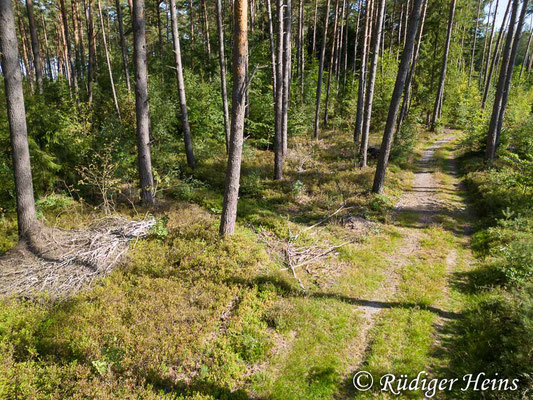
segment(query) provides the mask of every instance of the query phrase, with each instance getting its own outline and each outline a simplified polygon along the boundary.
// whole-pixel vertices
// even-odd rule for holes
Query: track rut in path
[[[354,362],[349,368],[350,373],[358,370],[367,357],[370,345],[369,333],[375,324],[381,312],[386,308],[385,304],[393,299],[397,291],[400,279],[399,271],[413,261],[417,257],[420,247],[421,230],[432,225],[445,206],[444,201],[439,194],[439,185],[434,175],[435,157],[436,151],[453,139],[453,135],[447,135],[435,141],[423,151],[416,165],[412,187],[403,194],[395,206],[393,213],[393,221],[404,238],[398,253],[389,255],[387,259],[388,267],[385,272],[386,276],[381,287],[373,293],[372,298],[365,300],[363,305],[358,305],[356,311],[362,315],[362,326],[355,343],[351,349]]]

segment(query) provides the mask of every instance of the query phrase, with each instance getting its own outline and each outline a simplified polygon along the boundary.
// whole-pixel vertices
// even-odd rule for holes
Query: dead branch
[[[103,219],[96,221],[86,230],[64,230],[56,228],[50,229],[43,234],[39,244],[44,250],[38,254],[29,246],[20,246],[0,260],[0,295],[10,295],[31,297],[41,292],[46,292],[52,297],[57,298],[71,295],[89,286],[98,278],[106,275],[117,266],[124,254],[128,251],[130,242],[145,236],[155,223],[155,219],[149,218],[139,221],[133,221],[120,217],[108,217]]]

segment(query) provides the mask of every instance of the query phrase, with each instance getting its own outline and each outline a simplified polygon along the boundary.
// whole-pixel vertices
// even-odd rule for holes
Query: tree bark
[[[288,112],[290,104],[290,90],[292,73],[292,62],[291,64],[292,56],[291,52],[292,50],[292,40],[291,36],[292,26],[292,5],[291,0],[286,0],[284,16],[284,38],[283,42],[284,46],[283,59],[283,90],[282,113],[282,153],[284,158],[286,154],[288,143]]]
[[[398,121],[398,129],[407,116],[410,104],[411,96],[411,91],[412,83],[417,63],[422,40],[425,21],[426,14],[429,0],[425,0],[424,3],[422,13],[421,20],[419,24],[419,30],[416,44],[411,65],[407,78],[404,89],[404,95],[400,115]]]
[[[312,55],[314,56],[316,52],[316,30],[317,26],[318,10],[318,0],[315,0],[315,11],[314,16],[313,31],[312,50]]]
[[[138,162],[141,191],[141,198],[144,205],[151,206],[155,205],[155,200],[153,190],[154,183],[153,179],[150,146],[150,115],[148,95],[148,76],[146,54],[146,36],[145,13],[145,4],[144,0],[133,0],[133,14],[134,54],[135,80],[136,116],[137,124],[136,129],[138,153]]]
[[[357,10],[356,29],[356,30],[354,42],[354,47],[353,60],[352,71],[355,75],[357,56],[358,44],[360,25],[360,18],[362,6],[362,0],[360,0],[356,3],[358,4]]]
[[[470,84],[472,75],[474,68],[475,54],[479,22],[480,14],[481,10],[482,0],[479,0],[475,27],[474,34],[472,51],[470,63],[470,67],[468,81],[468,87],[470,87]]]
[[[78,22],[77,14],[76,1],[72,0],[71,3],[71,17],[73,29],[74,41],[74,67],[76,70],[76,75],[81,79],[83,73],[81,69],[82,65],[80,51],[80,40]]]
[[[375,193],[383,193],[386,171],[387,167],[394,135],[394,130],[402,93],[405,85],[410,63],[413,56],[416,35],[421,17],[421,11],[424,0],[413,0],[413,7],[408,26],[404,49],[402,55],[388,113],[386,125],[381,145],[376,172],[372,191]]]
[[[326,95],[324,113],[324,122],[323,120],[324,129],[327,129],[328,117],[329,99],[331,83],[331,76],[335,73],[334,69],[335,45],[337,37],[338,16],[339,12],[339,0],[337,0],[334,9],[334,14],[333,35],[332,39],[330,43],[330,58],[328,66],[328,75],[326,89]]]
[[[247,12],[248,4],[247,0],[235,0],[234,5],[233,60],[233,85],[232,108],[232,121],[230,146],[226,176],[226,183],[224,196],[222,216],[219,230],[221,235],[231,235],[234,233],[237,210],[242,153],[245,109],[244,93],[246,84],[246,67],[248,51],[248,41],[247,34],[248,29]]]
[[[483,72],[484,73],[483,67],[485,64],[486,52],[488,39],[487,41],[489,25],[492,7],[492,2],[493,1],[489,0],[489,9],[487,17],[487,21],[484,25],[484,32],[482,57],[481,61],[479,79],[479,86],[482,90],[483,86],[484,78]]]
[[[217,21],[219,44],[219,61],[220,67],[221,87],[221,91],[223,106],[224,126],[226,150],[226,154],[229,150],[230,132],[227,94],[226,71],[225,49],[224,38],[224,33],[222,9],[222,0],[216,0]]]
[[[121,120],[120,109],[116,93],[113,76],[111,63],[108,49],[104,23],[102,9],[100,0],[98,0],[98,9],[100,18],[102,34],[102,38],[104,46],[104,49],[110,82],[114,103],[118,118]]]
[[[494,101],[492,114],[487,137],[487,144],[485,156],[486,160],[490,163],[494,160],[498,147],[500,134],[506,107],[508,95],[514,70],[514,64],[516,57],[522,29],[527,11],[528,0],[523,0],[520,16],[517,23],[516,18],[520,4],[520,0],[514,0],[509,25],[502,61],[495,99]]]
[[[96,48],[94,28],[93,5],[93,0],[84,0],[84,7],[86,11],[87,28],[89,52],[88,69],[88,79],[87,86],[88,96],[88,100],[89,106],[92,102],[93,98],[93,91],[95,78],[96,60]]]
[[[283,171],[283,104],[283,52],[284,48],[283,44],[284,40],[283,30],[284,32],[283,9],[283,0],[277,0],[278,23],[277,26],[278,30],[277,34],[278,42],[276,61],[277,61],[276,78],[276,98],[274,106],[275,122],[275,127],[274,150],[275,155],[274,166],[274,179],[278,180],[282,179]]]
[[[24,72],[27,76],[30,87],[32,93],[34,93],[34,83],[33,68],[30,62],[30,58],[28,50],[29,44],[27,40],[27,37],[25,28],[19,12],[18,6],[16,6],[17,17],[21,39],[22,49],[22,55],[24,66]]]
[[[207,8],[205,0],[202,0],[202,5],[204,17],[205,38],[207,51],[208,58],[210,61],[211,57],[211,46],[210,41],[209,24]]]
[[[518,79],[519,83],[521,81],[524,67],[525,64],[527,64],[528,59],[532,56],[530,55],[531,51],[531,44],[533,36],[533,30],[529,35],[528,41],[526,46],[526,50],[523,61],[522,61]],[[533,17],[530,23],[530,26],[533,26]]]
[[[62,19],[63,31],[64,37],[66,44],[66,53],[67,61],[69,66],[71,86],[73,87],[77,99],[78,97],[78,81],[75,64],[74,57],[72,51],[69,32],[68,25],[68,17],[66,8],[64,0],[59,0]]]
[[[120,42],[124,72],[125,80],[128,93],[131,91],[131,87],[129,70],[129,66],[127,48],[124,32],[123,20],[122,15],[122,10],[120,0],[116,0],[115,4],[117,12],[117,18],[119,33]]]
[[[36,81],[39,93],[39,94],[43,94],[43,80],[42,63],[40,55],[39,39],[38,38],[37,29],[33,12],[33,5],[32,0],[26,0],[26,4],[29,23],[31,42],[34,65]]]
[[[435,129],[441,112],[446,74],[449,52],[453,27],[454,13],[455,15],[456,0],[452,0],[449,15],[446,41],[442,63],[440,78],[432,117],[431,126],[430,128],[433,132]]]
[[[319,133],[319,126],[320,112],[321,96],[323,75],[325,54],[327,34],[329,21],[330,4],[330,0],[326,0],[326,10],[324,22],[324,29],[323,33],[321,51],[319,65],[319,73],[317,82],[316,101],[315,119],[314,132],[314,136],[318,141]]]
[[[483,94],[481,108],[483,111],[485,108],[486,102],[491,84],[493,72],[498,59],[499,50],[501,39],[502,38],[512,2],[513,1],[509,1],[502,22],[500,30],[495,47],[494,57],[491,58],[490,67],[489,65],[488,73],[486,73],[486,83],[483,88]]]
[[[343,73],[343,90],[345,89],[348,69],[348,55],[349,33],[349,21],[350,9],[349,0],[348,0],[346,5],[347,9],[346,8],[345,23],[344,21],[345,27],[345,35],[343,53],[344,54],[343,59],[343,65],[342,69]]]
[[[271,0],[266,0],[267,11],[269,28],[269,38],[271,53],[271,64],[272,74],[273,90],[274,104],[276,101],[277,77],[277,69],[275,49],[275,40],[273,22],[272,15]]]
[[[522,31],[528,11],[528,0],[523,0],[522,8],[513,40],[513,44],[510,56],[510,58],[507,70],[502,99],[502,104],[500,110],[500,117],[499,115],[496,131],[496,142],[492,159],[494,159],[499,146],[501,136],[501,132],[510,90],[511,89],[515,63],[521,38]]]
[[[499,3],[499,0],[496,0],[494,15],[491,29],[491,33],[489,39],[487,54],[485,67],[483,69],[484,86],[486,86],[487,82],[487,73],[489,65],[489,61],[491,58],[492,51],[492,47],[494,36],[495,26]]]
[[[336,51],[335,66],[335,73],[337,80],[337,89],[338,87],[338,80],[342,63],[342,52],[344,36],[344,26],[346,7],[346,0],[343,0],[341,11],[341,15],[340,19],[338,23],[338,35]]]
[[[373,0],[367,0],[365,11],[365,21],[363,42],[360,71],[359,79],[358,96],[355,127],[354,130],[354,142],[358,144],[363,128],[363,118],[365,98],[366,88],[366,72],[368,52],[368,39],[371,21],[370,17]]]
[[[194,168],[195,164],[189,120],[188,119],[188,113],[186,99],[185,85],[183,75],[183,68],[182,64],[180,42],[179,37],[176,0],[171,0],[171,9],[172,31],[175,61],[177,82],[180,106],[182,123],[187,161],[189,167]]]
[[[79,54],[79,60],[80,64],[78,67],[81,81],[83,82],[85,77],[86,70],[85,69],[86,65],[85,54],[85,45],[83,33],[82,22],[82,18],[79,11],[78,4],[77,0],[72,0],[72,6],[73,18],[76,22],[77,35],[79,42],[78,50]]]
[[[18,45],[13,10],[11,0],[1,0],[0,5],[0,54],[5,87],[8,119],[9,123],[16,196],[17,208],[17,215],[19,238],[23,240],[28,238],[37,222],[34,197],[28,140],[23,92],[18,57]]]
[[[158,47],[159,55],[162,56],[163,52],[163,38],[162,29],[161,16],[161,12],[160,5],[162,0],[155,0],[156,16],[157,27],[158,35]]]
[[[386,0],[380,0],[379,7],[377,10],[377,21],[375,25],[375,29],[373,35],[372,61],[370,67],[367,91],[365,99],[365,112],[364,116],[360,150],[359,153],[359,164],[360,168],[366,167],[367,163],[367,153],[370,130],[370,126],[373,102],[374,91],[379,54],[382,26]]]
[[[52,80],[54,79],[50,56],[49,49],[48,39],[46,29],[46,25],[44,19],[44,15],[41,15],[41,23],[43,31],[44,36],[45,48],[46,61],[48,69],[49,75],[49,79]]]
[[[300,66],[299,74],[301,87],[301,99],[302,103],[304,102],[305,84],[304,74],[305,72],[305,46],[304,41],[305,43],[304,24],[304,0],[300,0],[299,13],[299,56],[298,58]]]

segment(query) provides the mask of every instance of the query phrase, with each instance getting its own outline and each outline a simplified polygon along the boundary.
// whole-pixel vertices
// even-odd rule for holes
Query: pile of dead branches
[[[356,239],[351,239],[339,244],[305,245],[296,245],[298,238],[303,234],[310,231],[316,232],[316,228],[334,217],[346,208],[342,204],[337,210],[318,222],[301,230],[298,234],[294,234],[289,230],[289,237],[285,240],[281,240],[277,238],[270,232],[266,231],[262,231],[258,233],[261,240],[268,246],[270,254],[274,255],[292,272],[293,276],[297,281],[302,291],[306,291],[302,281],[298,276],[297,269],[304,269],[309,275],[313,275],[308,268],[311,264],[317,263],[329,256],[336,255],[338,249],[348,244],[356,241]]]
[[[0,295],[10,295],[31,297],[44,292],[53,298],[62,298],[73,294],[89,286],[98,278],[106,275],[117,266],[122,257],[128,251],[130,242],[146,236],[155,223],[155,219],[149,218],[139,221],[134,221],[119,217],[108,217],[96,221],[84,230],[43,229],[39,234],[38,245],[31,243],[22,243],[0,260]]]

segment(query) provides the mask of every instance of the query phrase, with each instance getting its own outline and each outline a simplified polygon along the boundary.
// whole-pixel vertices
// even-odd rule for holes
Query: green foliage
[[[395,134],[389,160],[401,166],[406,166],[411,159],[414,150],[419,140],[422,128],[420,124],[409,115],[403,122],[400,128]]]
[[[533,334],[533,287],[530,280],[519,290],[514,289],[509,292],[498,290],[491,291],[480,294],[473,300],[456,327],[459,340],[455,350],[460,352],[461,356],[454,358],[454,368],[460,374],[484,372],[488,376],[498,376],[513,379],[519,379],[518,393],[525,393],[533,382],[532,375],[523,367],[531,364],[531,357],[530,344],[528,340]],[[516,398],[517,392],[503,393],[491,393],[491,398]]]
[[[472,246],[482,261],[482,267],[469,275],[469,284],[475,295],[463,317],[456,327],[459,340],[457,345],[462,356],[454,358],[455,367],[466,373],[483,372],[490,376],[497,373],[501,376],[519,378],[519,390],[522,394],[531,385],[532,377],[523,367],[532,363],[530,350],[527,339],[533,335],[533,219],[532,201],[533,195],[533,174],[530,145],[531,117],[517,116],[511,112],[508,119],[508,128],[503,131],[501,155],[491,169],[481,170],[478,158],[465,162],[464,167],[475,170],[465,176],[479,214],[481,228],[473,237]],[[475,144],[474,135],[470,133],[466,147],[473,151]],[[518,100],[516,107],[521,107]]]

